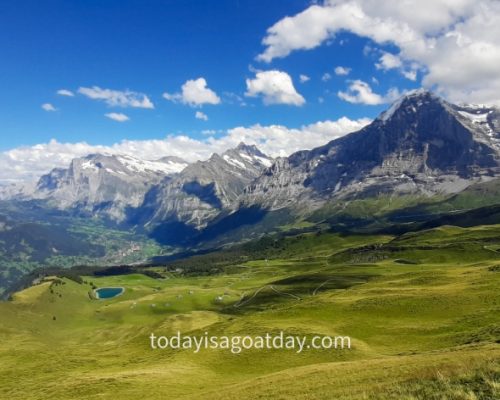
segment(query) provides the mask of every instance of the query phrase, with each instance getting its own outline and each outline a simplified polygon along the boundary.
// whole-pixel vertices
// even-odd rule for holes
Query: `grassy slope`
[[[437,393],[443,398],[493,398],[498,395],[499,327],[499,270],[500,226],[466,228],[444,227],[418,233],[409,233],[397,238],[368,236],[308,235],[288,239],[267,261],[259,258],[226,268],[226,273],[210,276],[184,277],[158,269],[168,279],[156,280],[140,275],[86,278],[98,286],[123,286],[127,289],[124,295],[112,300],[96,301],[89,297],[90,284],[79,285],[71,281],[59,284],[47,282],[16,294],[13,302],[0,304],[0,398],[19,399],[131,399],[139,397],[147,399],[192,398],[216,399],[257,398],[429,399]],[[352,337],[354,349],[331,351],[306,350],[300,355],[287,351],[246,351],[237,355],[222,350],[206,350],[197,355],[189,351],[149,350],[148,334],[169,335],[178,331],[195,334],[260,335],[281,330],[298,335],[348,335]],[[223,294],[223,302],[214,301]]]
[[[481,218],[481,209],[487,209],[493,206],[498,206],[498,201],[500,194],[500,179],[495,179],[490,181],[475,184],[456,194],[450,195],[435,195],[431,197],[416,194],[410,195],[381,195],[377,197],[330,202],[307,217],[310,222],[328,222],[338,229],[375,231],[384,227],[391,228],[395,224],[404,224],[431,221],[440,217],[450,216],[452,220],[454,215],[477,209],[479,215],[471,214],[471,220],[469,226],[498,223],[498,215],[486,215]]]

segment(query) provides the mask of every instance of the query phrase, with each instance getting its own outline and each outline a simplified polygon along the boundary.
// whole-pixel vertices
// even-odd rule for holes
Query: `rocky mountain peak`
[[[240,161],[248,167],[250,166],[259,169],[263,167],[268,167],[272,165],[273,159],[262,152],[254,145],[248,145],[242,142],[236,147],[228,150],[222,154],[222,158],[227,162],[235,161],[235,159]]]
[[[163,182],[155,187],[146,198],[145,203],[138,209],[140,213],[135,220],[150,226],[158,226],[163,235],[167,230],[178,229],[182,224],[183,228],[192,231],[204,226],[226,209],[230,207],[247,186],[267,168],[272,164],[273,160],[260,151],[256,146],[240,143],[239,145],[220,154],[215,153],[207,160],[191,164],[171,180]]]
[[[321,204],[332,198],[363,197],[387,193],[403,194],[416,193],[428,195],[439,193],[455,193],[474,183],[500,176],[500,123],[497,111],[483,107],[479,109],[472,107],[466,108],[449,103],[433,93],[425,90],[417,90],[404,95],[368,126],[317,148],[292,154],[278,166],[278,162],[254,182],[245,192],[241,202],[247,205],[258,204],[267,208],[278,208],[292,199],[310,209],[314,203]]]
[[[496,148],[500,150],[500,109],[494,106],[481,104],[453,104],[427,90],[419,89],[407,93],[392,104],[388,110],[384,112],[374,121],[373,125],[378,125],[384,130],[397,133],[406,139],[412,133],[421,136],[414,139],[420,142],[424,140],[429,140],[431,136],[438,140],[444,139],[456,142],[464,138],[453,137],[449,135],[458,134],[462,126],[472,135],[474,140]]]
[[[381,113],[377,120],[386,123],[394,118],[398,119],[403,113],[403,117],[420,112],[426,108],[435,108],[439,109],[447,106],[447,103],[441,98],[432,92],[425,89],[416,89],[418,90],[413,90],[406,93],[394,102],[389,108],[389,109]]]
[[[150,187],[182,171],[189,164],[183,160],[177,158],[167,157],[161,160],[153,161],[144,160],[125,154],[101,154],[97,153],[73,159],[68,168],[56,168],[41,177],[38,182],[32,197],[46,200],[52,205],[61,209],[69,209],[92,215],[102,215],[120,221],[126,218],[126,208],[139,206],[144,201],[144,196]]]
[[[248,145],[243,142],[240,142],[234,149],[235,151],[239,151],[244,152],[247,154],[253,155],[266,156],[261,152],[256,145]]]

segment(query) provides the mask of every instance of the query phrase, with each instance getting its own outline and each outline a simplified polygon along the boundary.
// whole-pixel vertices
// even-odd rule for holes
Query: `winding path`
[[[330,281],[334,280],[334,278],[331,278],[327,280],[322,283],[313,291],[312,295],[314,296],[318,293],[316,292],[327,283]]]
[[[298,300],[303,300],[300,297],[290,293],[282,292],[278,290],[272,285],[265,285],[256,290],[252,296],[244,301],[243,301],[245,297],[245,294],[243,294],[239,301],[232,306],[236,308],[247,304],[253,299],[264,289],[269,287],[270,289],[276,293],[284,296],[288,296]]]

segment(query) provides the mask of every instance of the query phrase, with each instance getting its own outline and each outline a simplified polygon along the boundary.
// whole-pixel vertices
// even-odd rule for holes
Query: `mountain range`
[[[220,155],[215,153],[207,160],[190,164],[178,158],[168,157],[155,161],[140,160],[130,156],[93,154],[73,160],[67,169],[58,168],[41,177],[34,188],[4,192],[3,197],[18,201],[41,201],[48,207],[79,215],[102,217],[119,225],[145,232],[163,244],[185,247],[212,240],[219,235],[238,230],[243,225],[259,224],[267,215],[279,213],[280,218],[259,230],[263,233],[270,227],[303,219],[326,206],[383,196],[418,196],[424,198],[448,196],[461,192],[471,186],[488,182],[500,177],[500,110],[492,106],[451,104],[428,90],[416,90],[406,94],[366,127],[317,148],[274,159],[264,154],[256,147],[242,143]]]
[[[252,205],[256,204],[271,209],[287,206],[295,207],[302,206],[308,209],[315,205],[320,205],[333,199],[348,199],[370,197],[386,193],[400,195],[417,193],[429,196],[440,194],[457,193],[473,183],[491,180],[500,174],[500,112],[496,107],[451,104],[428,91],[419,90],[410,93],[401,98],[369,125],[362,129],[309,151],[301,151],[279,160],[249,186],[240,200],[242,204]]]

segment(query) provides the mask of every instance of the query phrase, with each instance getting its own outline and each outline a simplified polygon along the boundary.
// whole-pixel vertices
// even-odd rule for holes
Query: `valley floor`
[[[444,227],[400,236],[345,236],[328,233],[302,235],[290,238],[270,256],[255,258],[223,268],[225,272],[213,275],[191,276],[155,268],[164,279],[155,279],[139,274],[104,277],[84,277],[83,285],[64,279],[52,278],[14,295],[13,301],[0,303],[0,398],[11,399],[240,399],[492,399],[500,397],[500,252],[500,226],[469,228]],[[285,350],[245,350],[238,354],[223,350],[205,349],[196,354],[190,350],[150,349],[149,334],[172,335],[178,331],[195,335],[260,335],[282,331],[295,335],[351,336],[352,350],[306,350],[299,354]],[[107,300],[95,300],[91,294],[93,287],[125,287],[122,296]]]

